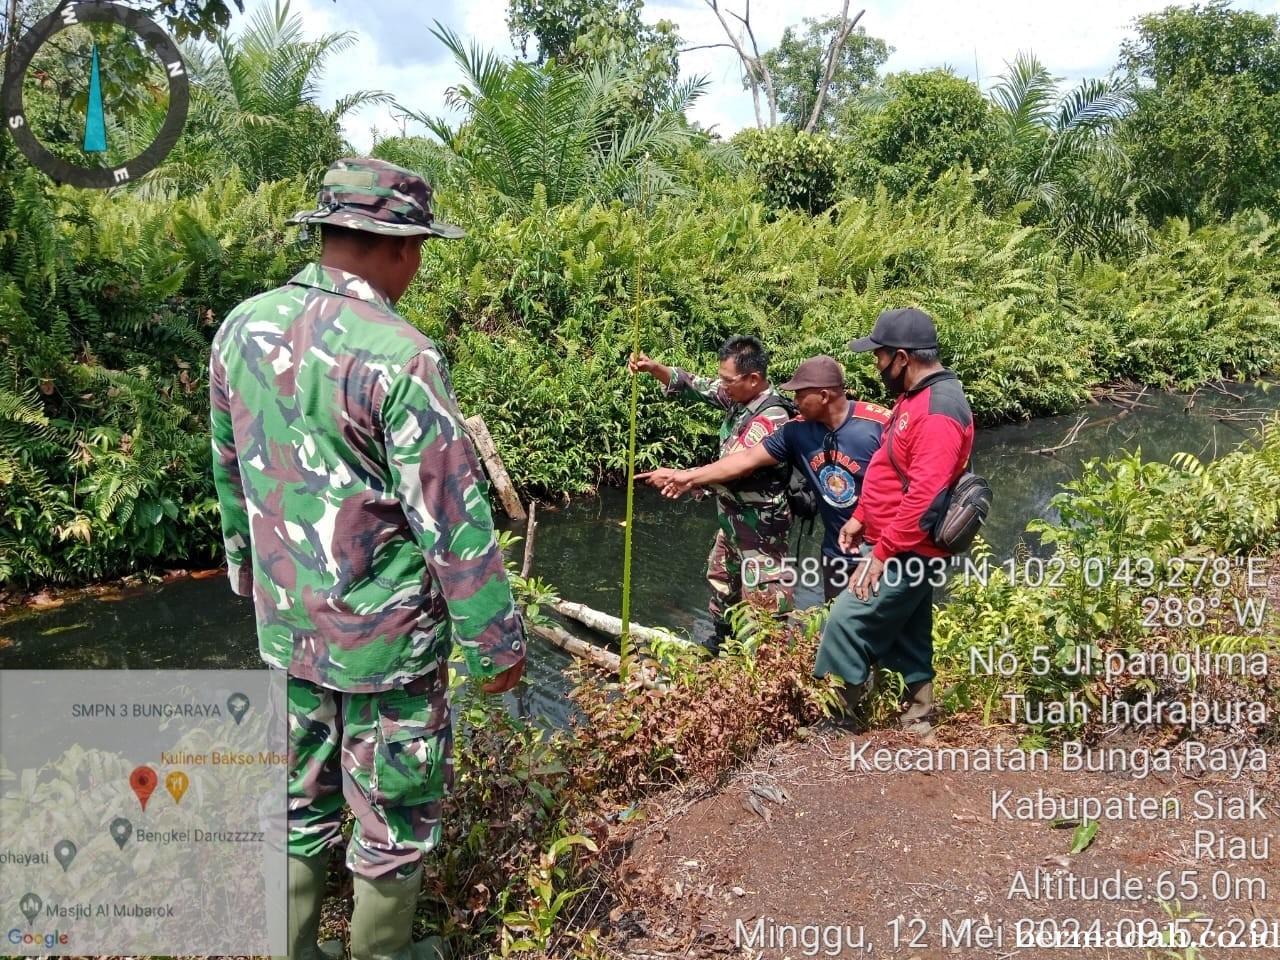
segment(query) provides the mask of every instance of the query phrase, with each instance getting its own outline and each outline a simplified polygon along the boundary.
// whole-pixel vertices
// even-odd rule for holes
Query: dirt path
[[[1273,855],[1280,812],[1274,791],[1276,758],[1260,751],[1220,755],[1225,764],[1244,758],[1254,769],[1217,772],[1200,763],[1181,770],[1185,746],[1172,748],[1172,769],[1138,778],[1135,771],[1063,771],[1060,748],[1046,754],[1048,770],[1018,771],[1013,741],[1000,743],[987,732],[944,731],[931,743],[883,730],[857,736],[830,731],[766,751],[714,796],[684,801],[677,794],[652,807],[649,821],[637,828],[619,875],[627,932],[618,948],[634,956],[878,957],[926,960],[964,956],[1000,958],[1280,957],[1280,857]],[[1138,923],[1167,932],[1172,919],[1155,899],[1181,900],[1169,908],[1192,939],[1225,933],[1238,947],[1171,953],[1128,945]],[[1048,822],[1076,797],[1098,803],[1099,829],[1088,849],[1070,855],[1075,830]],[[1008,751],[992,772],[909,770],[950,745],[971,763],[999,748]],[[753,796],[768,819],[750,807]]]

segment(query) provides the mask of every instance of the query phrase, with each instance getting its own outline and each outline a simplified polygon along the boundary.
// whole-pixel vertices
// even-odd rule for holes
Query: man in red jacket
[[[919,734],[928,733],[933,709],[932,587],[941,583],[946,553],[933,544],[928,531],[945,506],[946,493],[965,468],[971,452],[974,432],[972,413],[956,374],[940,364],[935,322],[917,307],[882,312],[869,335],[848,344],[853,352],[873,351],[881,379],[896,401],[883,440],[867,468],[858,505],[839,535],[839,547],[847,553],[857,551],[866,559],[847,590],[834,602],[818,653],[814,674],[843,677],[851,709],[866,690],[876,663],[901,673],[906,684],[907,706],[899,718],[903,728]]]

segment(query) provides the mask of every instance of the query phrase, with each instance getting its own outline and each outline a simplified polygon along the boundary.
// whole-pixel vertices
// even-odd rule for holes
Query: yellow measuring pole
[[[633,645],[630,630],[631,619],[630,612],[632,543],[634,508],[634,496],[639,375],[632,373],[627,468],[622,596],[621,611],[620,663],[619,680],[625,685],[634,656]],[[643,245],[640,228],[646,213],[645,169],[642,165],[640,172],[638,214],[636,221],[636,242],[632,320],[632,355],[640,354],[640,326],[642,302],[642,255]],[[646,153],[643,163],[647,163],[648,157]]]

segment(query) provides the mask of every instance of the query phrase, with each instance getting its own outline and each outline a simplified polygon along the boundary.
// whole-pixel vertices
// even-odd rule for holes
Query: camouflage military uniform
[[[782,563],[788,552],[788,536],[792,517],[785,495],[789,468],[786,464],[761,470],[726,485],[711,486],[717,498],[718,531],[708,559],[707,580],[712,593],[708,608],[713,620],[720,624],[727,609],[748,595],[766,596],[780,613],[793,605],[793,587]],[[776,402],[783,398],[770,386],[745,407],[726,398],[719,381],[696,376],[675,367],[664,393],[668,397],[695,398],[720,408],[725,412],[720,426],[718,458],[758,445],[790,418],[787,410]]]
[[[440,836],[440,803],[453,781],[446,659],[456,645],[473,676],[490,678],[524,660],[523,633],[495,538],[482,475],[462,422],[443,358],[434,344],[397,314],[387,296],[357,275],[314,263],[281,287],[242,303],[226,319],[214,340],[210,369],[214,469],[231,583],[236,593],[254,598],[261,656],[269,665],[288,671],[290,720],[289,855],[307,858],[341,844],[343,799],[357,815],[346,863],[359,876],[409,875]],[[339,200],[298,218],[384,234],[457,236],[457,229],[431,221],[429,188],[414,175],[388,164],[343,162],[332,168],[321,196]]]

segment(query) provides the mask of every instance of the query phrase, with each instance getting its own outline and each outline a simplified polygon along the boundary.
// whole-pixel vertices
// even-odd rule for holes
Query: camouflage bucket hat
[[[333,163],[324,175],[316,210],[298,212],[288,222],[292,224],[328,224],[354,230],[392,236],[412,236],[427,235],[451,239],[465,237],[465,231],[459,227],[435,220],[431,208],[432,189],[422,177],[405,168],[380,160],[369,158],[344,158]]]

